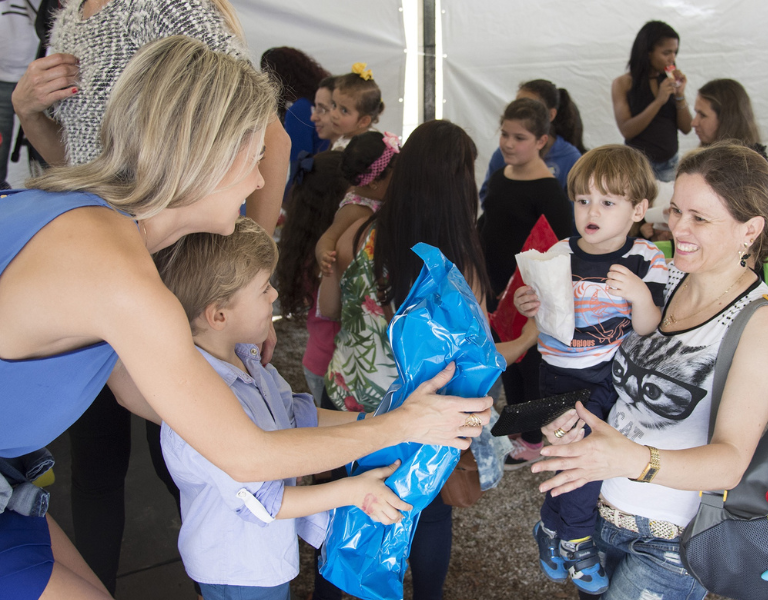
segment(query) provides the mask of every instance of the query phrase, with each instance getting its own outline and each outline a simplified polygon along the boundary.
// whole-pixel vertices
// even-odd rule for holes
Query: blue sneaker
[[[590,536],[586,540],[579,542],[572,542],[561,540],[559,546],[559,553],[563,561],[563,567],[567,572],[578,589],[593,595],[599,595],[607,591],[609,586],[609,581],[599,558],[598,550]]]
[[[533,534],[539,549],[539,560],[541,569],[547,578],[557,583],[563,583],[567,581],[568,577],[568,572],[564,566],[564,561],[560,554],[560,540],[553,534],[546,532],[541,520],[534,527]]]

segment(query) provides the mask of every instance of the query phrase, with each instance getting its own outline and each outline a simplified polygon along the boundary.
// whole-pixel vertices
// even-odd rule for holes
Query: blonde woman
[[[0,471],[8,479],[14,459],[46,445],[79,417],[107,380],[121,402],[133,412],[157,422],[164,420],[201,454],[236,480],[267,480],[312,473],[337,467],[366,453],[407,440],[466,448],[481,427],[467,426],[468,413],[475,412],[488,423],[490,399],[457,399],[435,394],[451,377],[451,368],[418,389],[400,410],[354,424],[355,414],[340,413],[328,427],[264,433],[249,420],[224,382],[194,349],[187,319],[178,301],[161,282],[150,255],[193,231],[231,234],[243,200],[265,184],[258,165],[264,153],[264,134],[276,105],[270,83],[246,62],[210,50],[202,43],[178,35],[148,45],[136,55],[117,82],[102,125],[103,154],[88,164],[54,169],[31,183],[34,189],[11,193],[0,199],[0,227],[4,232],[0,257],[0,409]],[[109,598],[107,591],[51,518],[26,516],[7,508],[0,516],[0,575],[4,593],[16,599]]]
[[[247,60],[247,51],[241,27],[230,0],[65,0],[51,32],[51,55],[33,62],[21,79],[13,97],[14,105],[28,138],[49,164],[83,164],[97,158],[102,148],[99,133],[107,102],[117,79],[137,50],[151,41],[177,34],[187,35],[203,42],[212,49]],[[124,525],[124,488],[130,454],[131,414],[118,406],[109,388],[105,387],[90,408],[69,431],[72,460],[72,507],[75,536],[79,550],[109,589],[114,591]],[[270,149],[260,167],[267,181],[279,183],[256,191],[247,201],[247,214],[272,233],[278,216],[287,168],[290,143],[277,117],[266,129],[265,145]],[[147,422],[147,438],[156,472],[179,504],[178,490],[164,466],[159,443],[159,428]],[[264,361],[269,361],[275,341],[274,333],[264,347]],[[154,160],[172,160],[167,155]]]

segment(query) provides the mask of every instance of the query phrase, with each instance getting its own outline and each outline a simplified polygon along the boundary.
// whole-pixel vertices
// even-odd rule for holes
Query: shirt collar
[[[255,381],[254,377],[250,374],[255,372],[257,365],[260,364],[260,355],[258,347],[252,344],[237,344],[235,348],[236,355],[243,361],[246,368],[250,373],[245,372],[233,365],[227,362],[217,358],[198,346],[197,349],[216,372],[229,386],[233,385],[237,379],[252,385]]]

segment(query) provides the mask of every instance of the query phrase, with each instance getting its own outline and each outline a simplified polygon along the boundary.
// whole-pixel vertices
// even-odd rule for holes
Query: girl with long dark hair
[[[690,132],[692,119],[685,96],[686,76],[676,67],[676,58],[679,47],[679,35],[672,27],[662,21],[649,21],[641,28],[633,44],[628,65],[628,72],[615,79],[612,85],[612,97],[615,119],[627,145],[641,150],[649,159],[655,175],[660,181],[673,181],[678,158],[678,130],[686,134]]]
[[[318,406],[322,396],[323,378],[333,352],[334,345],[333,340],[339,329],[337,322],[317,316],[316,305],[320,272],[313,255],[315,245],[322,234],[332,223],[339,203],[345,194],[349,184],[341,173],[342,152],[326,151],[314,157],[303,158],[298,164],[299,170],[290,189],[286,220],[280,239],[280,260],[277,265],[276,274],[282,314],[301,318],[305,316],[309,337],[302,361],[306,382]]]
[[[578,108],[566,89],[558,87],[544,78],[521,83],[515,99],[526,98],[539,101],[544,104],[549,112],[550,125],[547,142],[541,150],[540,155],[549,169],[565,190],[567,186],[567,178],[571,168],[586,150],[583,144],[583,125]],[[488,192],[488,185],[491,175],[506,165],[501,149],[497,148],[491,158],[485,178],[480,190],[480,200],[483,205]]]
[[[570,235],[573,221],[572,207],[563,189],[541,156],[541,150],[547,144],[550,130],[550,113],[542,103],[528,98],[520,98],[509,104],[501,117],[499,148],[506,166],[496,171],[490,179],[483,214],[477,222],[492,291],[488,304],[489,311],[494,311],[500,298],[516,268],[515,255],[521,251],[531,231],[540,217],[544,215],[558,239]],[[533,347],[519,363],[510,364],[502,376],[507,404],[515,404],[539,398],[539,370],[541,355]],[[539,459],[542,443],[540,431],[531,431],[512,441],[513,448],[506,460],[508,470]]]
[[[342,410],[371,412],[378,406],[397,372],[386,332],[387,325],[397,307],[404,301],[423,264],[410,249],[415,243],[424,242],[438,248],[462,272],[483,307],[490,290],[475,222],[479,203],[474,178],[475,144],[461,128],[447,121],[438,120],[420,124],[402,147],[381,209],[374,216],[354,222],[339,239],[333,274],[323,279],[319,299],[320,311],[326,316],[341,319],[341,330],[336,339],[336,349],[326,377],[326,400]],[[410,561],[413,572],[414,600],[440,599],[450,557],[452,534],[452,511],[438,496],[422,513],[411,548]],[[528,334],[499,348],[508,361],[514,361],[533,341]]]

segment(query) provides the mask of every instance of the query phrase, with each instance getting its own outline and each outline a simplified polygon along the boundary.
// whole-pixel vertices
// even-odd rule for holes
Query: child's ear
[[[370,115],[365,115],[367,116],[360,117],[358,120],[358,128],[363,128],[368,129],[372,123],[372,119]]]
[[[648,208],[649,204],[648,199],[644,199],[634,206],[632,218],[633,222],[638,222],[642,220]]]
[[[228,318],[228,310],[223,306],[214,302],[208,305],[203,312],[201,316],[204,320],[208,327],[214,330],[219,331],[223,330],[226,325]]]
[[[536,142],[536,149],[539,150],[543,149],[546,145],[549,137],[548,134],[543,134]]]

